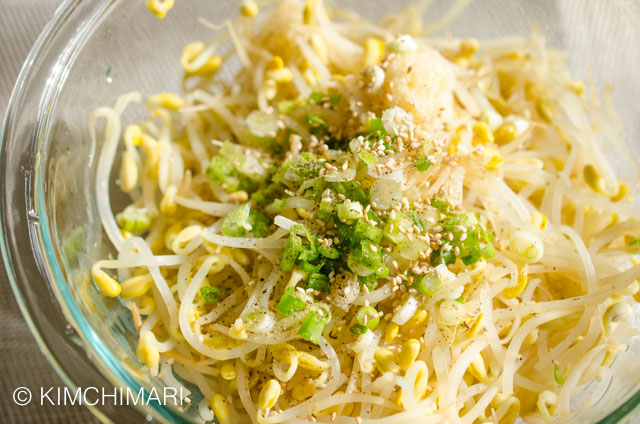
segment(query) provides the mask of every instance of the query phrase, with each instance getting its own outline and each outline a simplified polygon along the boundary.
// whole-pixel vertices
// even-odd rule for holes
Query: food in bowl
[[[182,386],[173,374],[197,386],[206,399],[199,407],[203,421],[275,423],[310,421],[346,423],[481,423],[546,422],[570,414],[570,398],[589,382],[611,378],[608,367],[636,331],[626,321],[638,296],[640,269],[635,258],[640,245],[639,211],[630,206],[632,191],[606,160],[605,151],[616,148],[635,170],[639,167],[619,137],[623,129],[613,109],[609,90],[599,102],[592,85],[571,79],[562,53],[547,47],[541,34],[482,41],[422,37],[416,9],[408,9],[374,24],[347,10],[328,9],[321,0],[281,0],[264,12],[254,2],[244,2],[237,22],[228,22],[211,41],[187,43],[178,62],[185,72],[184,93],[158,93],[146,98],[149,119],[123,128],[129,104],[142,100],[141,93],[127,93],[113,106],[93,110],[89,127],[95,140],[97,120],[105,119],[103,145],[97,169],[96,191],[103,227],[117,251],[117,258],[99,260],[92,268],[93,279],[104,295],[122,298],[139,333],[137,356],[150,372]],[[110,206],[109,180],[122,137],[119,187],[131,196],[131,204],[114,215]],[[236,70],[232,80],[219,78],[222,65]]]

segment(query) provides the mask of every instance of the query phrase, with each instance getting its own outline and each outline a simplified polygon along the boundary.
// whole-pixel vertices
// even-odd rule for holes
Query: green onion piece
[[[557,384],[562,385],[565,383],[566,379],[566,374],[562,371],[560,366],[558,364],[554,364],[554,378]]]
[[[283,101],[279,101],[277,104],[277,108],[279,113],[282,114],[289,114],[292,112],[299,106],[297,102],[292,100],[285,100]]]
[[[229,191],[236,191],[240,186],[240,182],[238,170],[233,165],[230,160],[220,155],[217,155],[212,157],[210,164],[206,171],[206,175],[210,180],[219,182],[225,185]]]
[[[228,236],[237,237],[245,237],[252,229],[250,221],[251,221],[250,216],[251,209],[250,208],[250,203],[246,203],[231,211],[225,218],[221,230],[222,233]]]
[[[406,213],[416,227],[421,231],[424,231],[424,225],[422,221],[418,216],[415,210],[410,210]]]
[[[366,286],[369,291],[372,291],[376,289],[378,285],[378,279],[381,278],[387,278],[385,277],[380,277],[376,274],[375,274],[365,277],[359,276],[359,281],[361,285],[362,286]],[[387,272],[387,277],[388,275],[388,269],[384,268]]]
[[[369,121],[368,126],[369,126],[369,130],[373,133],[379,132],[381,136],[382,135],[386,135],[386,131],[383,123],[381,118],[377,118]]]
[[[361,241],[359,245],[350,253],[347,259],[347,264],[353,272],[363,276],[367,276],[376,273],[378,270],[383,268],[381,247],[366,239]]]
[[[453,300],[461,304],[464,304],[465,302],[463,297],[459,297]]]
[[[337,215],[340,220],[355,220],[361,218],[363,215],[363,209],[362,204],[356,201],[352,201],[347,199],[342,203],[337,205]]]
[[[387,222],[383,229],[383,237],[388,240],[395,244],[402,242],[406,237],[400,232],[397,220]]]
[[[436,199],[431,199],[430,204],[434,207],[438,209],[441,213],[449,216],[453,208],[451,204],[448,202],[442,200]]]
[[[330,311],[325,307],[318,307],[316,303],[313,310],[309,312],[309,313],[302,324],[298,332],[299,336],[306,340],[317,344],[327,323],[330,321],[331,317]]]
[[[361,325],[370,330],[373,330],[377,328],[380,322],[380,318],[376,309],[370,306],[364,306],[357,312],[356,317],[357,322]]]
[[[288,239],[286,244],[281,252],[280,261],[280,267],[283,271],[287,272],[292,270],[298,257],[303,250],[302,240],[296,235],[291,235]]]
[[[369,151],[363,149],[359,151],[356,155],[361,162],[363,166],[367,167],[376,164],[378,161],[377,157],[372,153]]]
[[[632,241],[629,244],[630,247],[634,247],[640,249],[640,239],[636,239]]]
[[[366,333],[368,330],[369,329],[365,326],[360,324],[354,324],[354,325],[350,327],[350,331],[354,334],[359,335]]]
[[[369,204],[370,200],[368,190],[365,190],[359,182],[355,181],[350,181],[348,182],[344,182],[332,183],[331,188],[338,194],[342,194],[348,199],[356,201],[363,205]]]
[[[121,212],[117,214],[116,219],[120,228],[126,231],[140,231],[145,230],[150,227],[151,219],[146,209],[147,208],[138,208],[133,205],[129,205]]]
[[[415,288],[418,292],[427,296],[430,296],[437,292],[441,287],[441,281],[436,274],[427,274],[414,281],[413,288]]]
[[[308,114],[305,119],[308,125],[313,129],[326,129],[328,128],[328,124],[323,119],[318,116],[313,114]]]
[[[316,273],[320,271],[324,264],[324,261],[322,261],[318,264],[312,264],[307,261],[299,260],[295,262],[304,272],[309,273]]]
[[[432,165],[432,164],[426,157],[422,157],[422,158],[415,162],[416,169],[420,172],[423,172],[429,169]]]
[[[318,252],[320,255],[329,259],[336,259],[340,256],[338,250],[332,247],[326,247],[323,245],[318,245]]]
[[[377,244],[381,242],[383,235],[383,230],[380,229],[368,223],[362,219],[361,219],[356,222],[355,227],[353,232],[353,236],[362,239],[367,239]]]
[[[252,229],[251,231],[255,237],[263,238],[269,234],[269,230],[270,222],[266,215],[262,212],[251,210],[249,218]]]
[[[205,301],[209,303],[217,304],[222,302],[222,295],[226,294],[229,291],[226,289],[222,289],[215,287],[208,286],[200,287],[200,294]]]
[[[312,289],[326,292],[330,291],[330,285],[329,280],[327,276],[319,273],[311,273],[305,287],[306,289],[310,288]]]
[[[442,264],[448,265],[450,264],[454,264],[457,258],[452,249],[446,252],[441,249],[433,251],[430,257],[430,261],[433,267]]]
[[[309,97],[309,104],[315,105],[321,103],[323,98],[325,97],[325,95],[319,92],[312,92]]]
[[[306,303],[296,291],[294,287],[287,287],[284,292],[276,308],[278,312],[285,316],[288,316],[295,312],[300,312],[306,308]]]
[[[304,226],[298,225],[294,225],[290,230],[290,238],[297,237],[297,233],[300,231],[304,232],[309,243],[303,246],[298,256],[298,261],[312,261],[318,257],[318,251],[315,239]]]

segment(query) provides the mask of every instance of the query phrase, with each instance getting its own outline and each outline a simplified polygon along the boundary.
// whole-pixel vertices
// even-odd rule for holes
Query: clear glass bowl
[[[150,15],[144,1],[68,0],[63,3],[29,55],[13,92],[1,136],[2,250],[14,292],[32,332],[56,370],[70,387],[130,387],[133,391],[161,384],[142,372],[135,357],[136,334],[127,309],[117,301],[100,295],[90,281],[88,269],[95,260],[113,251],[98,221],[94,193],[95,154],[101,147],[90,145],[87,129],[89,111],[98,106],[112,104],[121,93],[135,89],[146,95],[160,91],[180,91],[181,71],[177,61],[183,44],[193,40],[207,40],[210,30],[197,23],[200,16],[216,23],[235,15],[240,1],[180,0],[164,21]],[[640,2],[628,0],[589,1],[573,0],[476,0],[448,27],[454,36],[486,38],[512,34],[528,34],[536,24],[551,45],[568,51],[568,63],[576,76],[585,77],[588,69],[596,82],[616,85],[615,103],[627,128],[626,138],[635,154],[640,155],[640,119],[640,77],[640,53],[636,47],[640,36]],[[628,420],[640,401],[640,343],[636,342],[613,363],[614,379],[604,396],[589,408],[582,408],[569,421],[576,423],[610,423]],[[116,422],[139,422],[143,420],[170,422],[192,422],[193,412],[153,403],[146,406],[129,407],[108,405],[91,407],[101,420]],[[356,9],[372,20],[406,5],[411,1],[366,0],[342,0],[340,5]],[[433,21],[444,14],[453,1],[433,1],[426,20]],[[124,200],[117,189],[111,194],[114,209]],[[130,124],[141,116],[127,116]]]

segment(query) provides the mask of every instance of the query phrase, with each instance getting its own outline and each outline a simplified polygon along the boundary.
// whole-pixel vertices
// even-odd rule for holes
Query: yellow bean
[[[314,22],[313,21],[315,10],[318,4],[318,0],[307,0],[304,8],[303,15],[303,21],[305,25],[309,25]]]
[[[421,308],[419,308],[409,320],[403,325],[401,329],[402,333],[405,333],[416,329],[426,322],[428,315],[427,311]]]
[[[481,121],[477,121],[472,127],[474,135],[473,142],[474,145],[483,144],[489,144],[495,141],[494,135],[489,126],[488,123]]]
[[[420,351],[421,347],[421,343],[416,339],[408,339],[403,345],[399,357],[399,364],[402,370],[405,371],[414,363]]]
[[[531,213],[532,219],[532,224],[537,227],[543,230],[546,229],[547,223],[547,219],[546,215],[536,211],[535,211]]]
[[[538,99],[535,103],[535,108],[538,115],[543,121],[547,123],[551,123],[553,118],[554,113],[551,104],[548,100],[544,99]]]
[[[182,51],[180,61],[181,66],[188,76],[195,75],[206,77],[210,77],[218,72],[222,65],[222,60],[218,55],[213,55],[201,64],[197,65],[193,62],[201,62],[196,60],[200,54],[201,54],[205,51],[206,47],[203,42],[193,42],[186,45]]]
[[[284,62],[282,58],[282,57],[276,55],[272,57],[272,58],[267,64],[265,68],[266,71],[273,71],[281,69],[285,68],[284,67]]]
[[[154,369],[158,366],[160,358],[157,341],[154,334],[150,331],[147,331],[140,337],[136,351],[137,358],[148,366],[149,369]]]
[[[123,153],[120,171],[120,187],[123,192],[128,193],[132,191],[136,187],[138,180],[138,167],[133,157],[129,151],[126,151]]]
[[[230,411],[227,400],[223,395],[219,394],[214,394],[210,400],[209,404],[215,415],[219,424],[232,424]]]
[[[378,348],[375,353],[374,356],[378,370],[383,374],[386,372],[391,372],[395,374],[401,370],[395,360],[395,356],[392,352],[387,349],[383,348]]]
[[[146,293],[151,287],[154,281],[150,273],[145,274],[141,275],[130,278],[122,282],[121,287],[121,291],[120,296],[125,299],[127,299],[139,297]]]
[[[459,54],[467,57],[473,55],[477,50],[479,46],[478,40],[477,40],[473,38],[469,38],[471,39],[466,39],[462,41],[460,45]]]
[[[185,101],[179,96],[173,93],[166,92],[162,93],[156,94],[147,99],[146,103],[147,109],[153,110],[158,107],[160,107],[171,110],[178,110],[185,106]]]
[[[277,380],[271,378],[265,385],[259,393],[258,408],[262,411],[273,408],[279,397],[281,392],[281,387]]]
[[[497,73],[498,80],[500,89],[500,93],[503,99],[507,99],[511,96],[514,91],[517,81],[516,77],[510,72],[501,68]]]
[[[607,349],[606,353],[601,364],[601,366],[606,367],[610,367],[615,359],[617,355],[617,351],[614,349],[609,348],[611,349]]]
[[[518,275],[517,280],[516,286],[507,288],[503,290],[503,296],[507,299],[514,299],[523,292],[527,285],[528,279],[528,273],[526,265],[520,271]]]
[[[139,311],[141,315],[148,315],[152,314],[155,309],[156,305],[155,300],[152,296],[144,296],[140,301],[140,305],[141,307]]]
[[[243,16],[248,17],[252,17],[256,16],[259,12],[259,8],[258,6],[254,1],[250,0],[243,0],[243,1],[240,8],[240,14]]]
[[[502,154],[499,150],[487,148],[485,152],[489,153],[491,156],[485,167],[489,170],[496,170],[500,168],[504,163],[504,158]]]
[[[293,74],[291,70],[287,67],[282,67],[284,68],[273,70],[268,70],[265,74],[268,80],[272,80],[281,83],[290,83],[293,79]]]
[[[389,344],[397,337],[399,330],[399,325],[393,322],[390,322],[387,326],[385,330],[385,343]]]
[[[384,44],[383,40],[376,38],[370,38],[365,39],[364,50],[364,66],[372,66],[380,64],[384,55]]]
[[[220,372],[220,374],[224,380],[232,380],[236,378],[236,372],[234,364],[232,361],[225,361],[221,367]]]
[[[147,0],[147,6],[152,13],[158,18],[161,19],[165,17],[168,12],[174,5],[175,0]]]
[[[622,200],[626,197],[629,192],[629,187],[628,185],[624,183],[620,183],[619,186],[618,191],[616,195],[610,197],[611,202],[618,202]]]
[[[121,292],[121,287],[119,283],[100,268],[100,262],[96,262],[92,268],[92,275],[94,280],[98,286],[102,293],[109,297],[117,297]]]
[[[518,130],[516,126],[511,122],[505,122],[497,129],[494,135],[494,140],[498,145],[502,145],[507,143],[515,139],[518,134]]]
[[[480,382],[484,382],[488,377],[485,363],[481,354],[479,353],[471,362],[468,369],[471,374]]]

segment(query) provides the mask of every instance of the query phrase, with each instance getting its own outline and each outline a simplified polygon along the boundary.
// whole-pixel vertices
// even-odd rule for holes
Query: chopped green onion
[[[415,162],[416,169],[420,172],[423,172],[429,169],[432,165],[432,164],[426,157],[422,157],[422,158]]]
[[[306,289],[310,288],[312,289],[326,292],[330,291],[330,285],[329,280],[327,276],[319,273],[311,273],[305,287]]]
[[[209,303],[217,304],[222,302],[222,295],[226,294],[229,291],[226,289],[222,289],[215,287],[208,286],[200,287],[200,294],[205,301]]]
[[[380,322],[380,318],[377,310],[370,306],[363,306],[356,314],[356,319],[358,323],[366,328],[366,329],[373,330],[377,328]]]
[[[368,330],[369,329],[365,326],[360,324],[354,324],[354,325],[350,327],[350,331],[354,334],[359,335],[366,333]]]
[[[342,98],[342,94],[327,95],[322,93],[316,92],[312,92],[309,97],[309,104],[314,105],[321,104],[326,98],[332,106],[336,104],[339,103]]]
[[[285,316],[288,316],[295,312],[300,312],[306,308],[306,304],[305,300],[301,298],[300,294],[296,292],[294,287],[287,287],[284,292],[276,308],[278,312]]]
[[[416,289],[418,292],[427,296],[430,296],[437,292],[441,287],[441,281],[436,274],[427,274],[419,278],[415,281],[412,287]]]
[[[363,209],[362,204],[356,201],[352,201],[347,198],[345,201],[337,206],[337,214],[339,219],[344,220],[355,220],[361,218],[363,215]]]
[[[340,256],[338,250],[332,247],[326,247],[323,245],[318,245],[318,252],[320,255],[329,259],[336,259]]]
[[[430,205],[438,209],[441,213],[449,216],[453,208],[451,204],[448,202],[442,200],[436,199],[431,199]]]
[[[415,210],[410,210],[406,213],[416,227],[421,231],[424,231],[424,226],[421,220],[418,216]]]
[[[460,303],[460,304],[464,304],[465,302],[463,297],[459,297],[455,299],[454,300],[454,301]]]
[[[321,307],[316,304],[306,317],[297,334],[306,340],[317,344],[327,323],[330,321],[331,317],[330,311],[325,307]]]
[[[364,239],[360,243],[349,255],[347,259],[347,264],[353,272],[363,276],[367,276],[375,273],[383,268],[382,261],[383,260],[382,255],[381,248],[368,240]]]
[[[283,271],[287,272],[292,270],[298,257],[303,250],[302,240],[295,234],[289,237],[284,247],[281,252],[280,261],[280,267]]]
[[[378,244],[381,242],[383,235],[383,230],[380,229],[368,223],[363,219],[359,219],[356,223],[353,232],[353,237],[360,239],[367,239],[373,242]]]
[[[363,149],[359,151],[356,155],[361,162],[363,166],[367,167],[376,164],[378,161],[377,157],[372,153],[369,151]]]
[[[381,118],[377,118],[375,119],[371,119],[368,124],[369,128],[369,130],[373,133],[379,132],[381,136],[382,135],[386,135],[386,131],[383,123]]]
[[[139,208],[129,204],[122,212],[117,214],[116,219],[120,228],[126,231],[139,231],[146,230],[150,226],[151,220],[146,208]]]
[[[562,385],[565,383],[566,379],[566,374],[562,371],[560,366],[558,364],[554,364],[554,378],[557,384]]]
[[[326,129],[328,128],[328,124],[323,119],[318,116],[313,114],[308,114],[305,119],[308,125],[313,129]]]
[[[206,175],[210,180],[217,181],[225,185],[228,190],[235,191],[240,187],[240,180],[238,176],[238,170],[233,165],[230,160],[222,156],[218,155],[211,158],[210,165],[206,171]]]
[[[369,195],[368,190],[364,189],[360,183],[356,181],[350,181],[348,182],[344,182],[332,183],[331,188],[338,194],[342,194],[348,199],[356,201],[364,205],[369,204]]]
[[[316,273],[320,271],[324,264],[324,261],[319,262],[321,263],[316,264],[312,264],[305,260],[300,260],[296,261],[296,263],[304,272],[309,273]]]
[[[221,232],[227,236],[238,237],[245,237],[252,229],[250,222],[250,203],[246,203],[231,211],[225,218],[222,225]]]
[[[630,247],[640,248],[640,239],[636,239],[632,241],[629,244]]]

